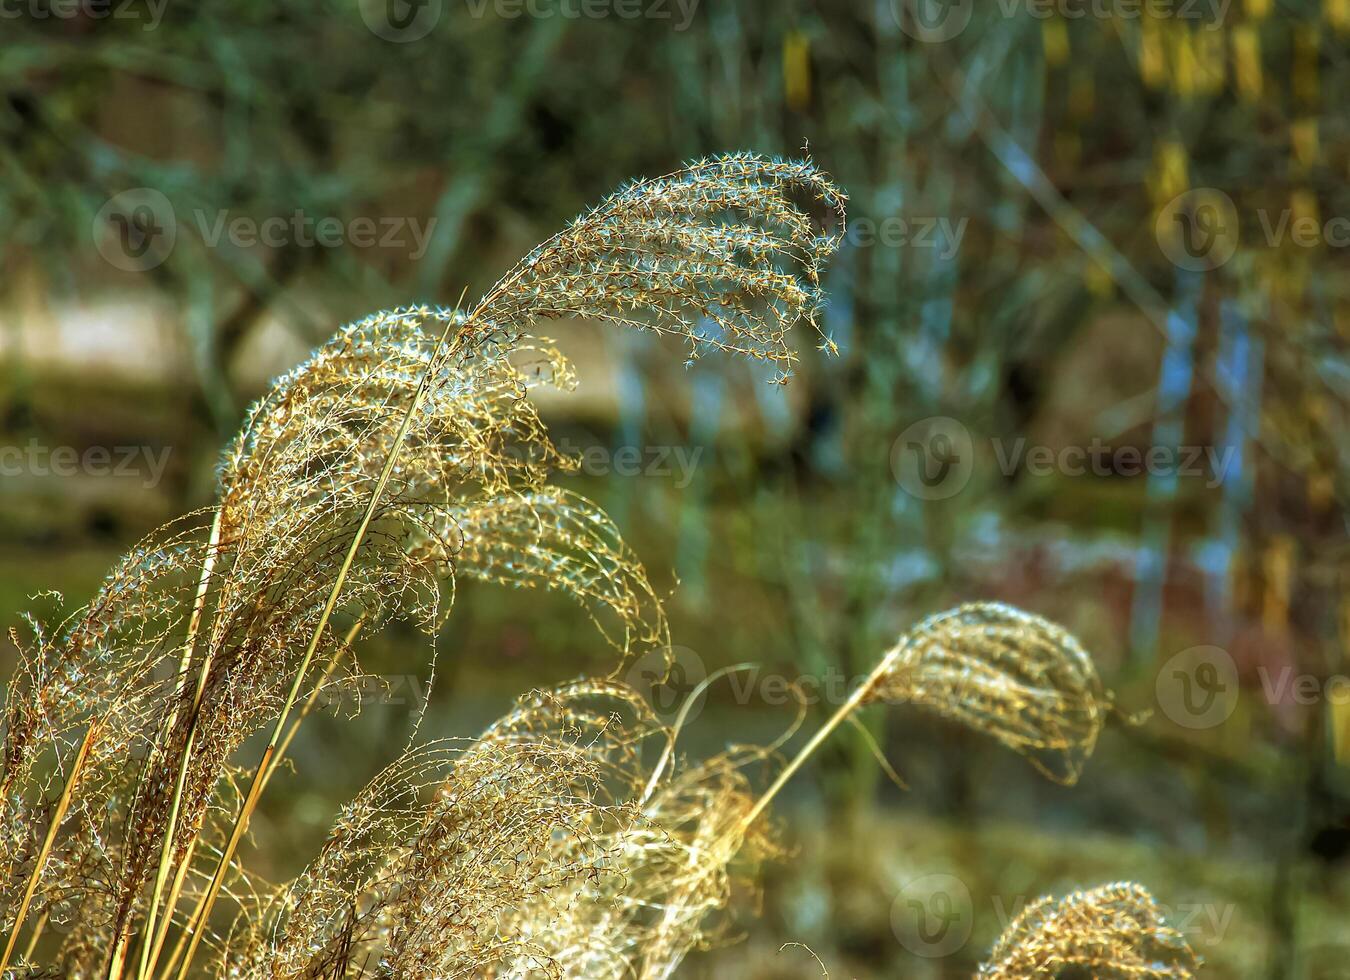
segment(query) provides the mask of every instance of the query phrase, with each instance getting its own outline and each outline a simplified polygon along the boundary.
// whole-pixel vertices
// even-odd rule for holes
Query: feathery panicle
[[[551,444],[527,391],[543,383],[569,389],[575,382],[565,361],[547,342],[526,345],[517,336],[482,343],[450,362],[438,357],[438,340],[446,330],[459,337],[466,321],[463,312],[418,308],[376,314],[344,329],[300,366],[281,378],[251,411],[246,424],[222,463],[219,480],[227,527],[246,534],[309,499],[341,504],[349,498],[365,503],[386,460],[394,450],[400,421],[413,402],[423,377],[432,377],[400,447],[397,468],[384,492],[391,506],[424,512],[439,505],[505,492],[515,486],[538,487],[563,460]]]
[[[1048,778],[1066,785],[1075,783],[1092,751],[1111,704],[1088,654],[1071,634],[1046,619],[1000,603],[970,603],[927,618],[905,634],[781,772],[744,818],[746,826],[754,822],[784,785],[836,729],[861,707],[878,702],[919,704],[947,718],[990,735],[1023,756]]]
[[[478,315],[495,329],[541,317],[580,315],[680,336],[688,341],[692,358],[706,348],[734,351],[777,362],[786,372],[795,358],[785,334],[801,318],[817,327],[822,266],[843,240],[846,197],[810,161],[766,159],[749,153],[705,159],[664,177],[638,181],[619,191],[536,249],[496,285]],[[823,229],[792,197],[823,206],[834,215],[834,228]],[[822,345],[833,352],[835,346],[822,336]]]
[[[1021,912],[1002,934],[978,974],[980,980],[1018,980],[1075,976],[1092,977],[1098,980],[1193,980],[1202,963],[1180,932],[1165,924],[1163,912],[1145,887],[1129,882],[1110,884],[1086,891],[1075,892],[1061,899],[1044,897]]]
[[[665,649],[670,645],[669,631],[660,604],[642,567],[620,535],[619,530],[599,507],[585,498],[566,491],[547,489],[536,492],[498,497],[447,512],[454,531],[445,537],[455,543],[452,562],[457,574],[517,587],[561,590],[583,604],[603,636],[620,651],[642,648]]]
[[[721,940],[737,868],[772,853],[764,827],[746,835],[738,821],[753,798],[741,766],[764,756],[756,749],[715,758],[695,767],[673,767],[648,798],[643,747],[670,735],[635,691],[618,683],[596,680],[527,695],[509,715],[470,743],[435,743],[407,753],[347,806],[315,863],[260,916],[247,916],[216,969],[222,978],[434,977],[544,977],[577,980],[654,980],[670,976],[689,951]]]
[[[972,603],[930,617],[906,633],[886,658],[887,667],[869,688],[862,702],[915,703],[990,736],[1027,758],[1050,779],[1066,784],[1075,783],[1093,750],[1110,705],[1092,660],[1074,636],[1046,619],[1003,604]]]
[[[344,811],[317,860],[277,901],[276,924],[265,932],[255,927],[250,944],[236,944],[226,963],[230,975],[256,978],[397,976],[412,979],[453,976],[559,976],[550,920],[574,914],[562,897],[604,892],[606,880],[622,873],[613,851],[633,817],[631,795],[640,782],[639,754],[644,736],[656,731],[650,716],[629,693],[598,682],[531,697],[476,741],[435,743],[413,750],[379,776]],[[521,920],[522,907],[535,912],[530,922]]]
[[[676,765],[663,771],[652,789],[648,765],[624,754],[617,759],[627,781],[623,801],[625,821],[612,827],[599,840],[609,874],[571,880],[522,904],[504,923],[505,930],[535,937],[554,976],[577,980],[654,980],[670,976],[690,951],[723,941],[731,929],[727,913],[735,883],[752,884],[751,866],[772,853],[768,829],[760,825],[747,834],[738,822],[754,798],[742,766],[764,758],[761,750],[749,749],[715,757],[696,766]],[[657,734],[666,742],[676,733],[652,721],[647,705],[634,690],[615,683],[588,682],[530,698],[515,727],[533,738],[555,739],[571,727],[570,716],[599,692],[627,707],[641,704],[633,734],[645,742]],[[575,837],[564,841],[556,859],[565,865],[585,862],[585,847],[595,844]],[[530,964],[516,960],[501,976],[529,975]],[[501,737],[491,731],[485,739]]]

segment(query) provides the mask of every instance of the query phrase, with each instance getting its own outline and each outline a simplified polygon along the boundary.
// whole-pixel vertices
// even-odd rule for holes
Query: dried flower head
[[[602,709],[589,711],[575,701],[566,726],[544,737],[526,731],[519,711],[471,743],[435,743],[408,753],[371,783],[343,812],[316,862],[280,896],[272,931],[249,944],[233,943],[230,974],[254,978],[398,976],[406,978],[508,976],[508,964],[542,976],[554,975],[545,915],[536,923],[519,923],[519,908],[529,906],[559,917],[569,913],[555,898],[574,885],[584,892],[614,873],[610,834],[632,822],[623,799],[637,778],[633,729]]]
[[[1025,980],[1031,978],[1091,977],[1097,980],[1193,980],[1202,963],[1180,932],[1166,925],[1162,911],[1146,888],[1133,883],[1118,883],[1073,893],[1061,899],[1042,898],[1019,914],[1002,934],[977,976],[983,980]]]
[[[801,318],[816,326],[823,264],[843,240],[846,197],[808,160],[770,160],[749,153],[705,159],[671,175],[631,183],[536,249],[492,289],[477,318],[493,329],[539,317],[579,315],[680,336],[688,341],[692,358],[708,347],[775,361],[786,370],[796,358],[787,340],[788,329]],[[792,196],[826,207],[835,217],[835,226],[825,230]],[[835,349],[822,333],[823,347]]]
[[[1067,784],[1075,783],[1093,750],[1110,705],[1090,656],[1069,632],[1046,619],[1000,603],[972,603],[932,616],[908,631],[886,657],[885,668],[867,690],[863,702],[915,703],[991,736],[1027,758],[1050,779]]]

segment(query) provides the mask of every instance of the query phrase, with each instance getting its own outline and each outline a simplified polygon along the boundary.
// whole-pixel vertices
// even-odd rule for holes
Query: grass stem
[[[193,722],[185,741],[163,839],[153,892],[147,911],[144,932],[148,940],[142,944],[137,980],[146,980],[150,970],[151,939],[155,934],[157,912],[171,865],[182,796],[195,740],[196,714],[203,698],[213,657],[208,649],[199,673],[193,704]],[[177,724],[208,591],[219,548],[223,508],[218,506],[214,514],[206,551],[180,660],[179,687],[164,738],[170,738]],[[108,980],[116,980],[116,975],[110,972]],[[119,946],[126,936],[125,930],[119,940]]]
[[[812,737],[803,748],[788,764],[742,820],[742,829],[751,826],[782,788],[840,724],[847,720],[862,703],[876,684],[893,669],[894,664],[905,648],[902,643],[891,649],[877,666],[830,718]]]
[[[27,883],[4,951],[0,958],[0,977],[9,965],[43,870],[53,848],[56,838],[72,799],[78,780],[100,728],[99,722],[95,720],[89,726],[65,783],[63,790],[52,816],[51,822]]]

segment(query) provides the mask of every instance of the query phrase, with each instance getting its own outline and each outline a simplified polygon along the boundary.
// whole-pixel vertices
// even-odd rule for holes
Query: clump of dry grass
[[[533,711],[524,706],[473,742],[430,744],[406,754],[345,807],[317,861],[279,897],[271,928],[247,944],[231,943],[224,974],[243,977],[506,976],[513,963],[549,974],[553,951],[545,933],[550,919],[567,913],[556,901],[564,892],[582,894],[604,890],[603,877],[619,873],[612,858],[614,835],[633,821],[627,799],[638,778],[639,730],[601,708],[584,707],[583,698],[607,692],[599,685],[559,693],[568,703],[565,722],[548,732],[534,730]],[[512,928],[521,908],[535,908],[538,920],[528,929]]]
[[[412,750],[372,782],[341,814],[318,859],[266,909],[249,911],[218,961],[219,976],[244,978],[483,977],[652,978],[669,976],[690,949],[716,941],[732,889],[733,867],[769,850],[766,829],[747,836],[737,823],[753,797],[741,767],[758,753],[726,754],[695,766],[664,766],[656,785],[642,749],[673,737],[637,692],[614,682],[588,681],[530,695],[475,741],[435,744]]]
[[[1079,976],[1108,980],[1190,980],[1196,976],[1202,962],[1179,932],[1166,925],[1163,912],[1146,888],[1126,881],[1077,892],[1060,899],[1045,897],[1026,908],[1011,922],[990,953],[989,963],[982,965],[978,975],[981,980],[1017,980]]]
[[[737,883],[752,890],[754,867],[781,854],[764,814],[775,793],[838,722],[827,723],[764,794],[756,796],[748,771],[775,756],[776,746],[738,748],[693,765],[673,752],[683,715],[670,726],[659,723],[642,697],[622,685],[594,680],[524,698],[510,715],[453,757],[416,751],[383,776],[345,812],[319,860],[253,928],[244,962],[264,964],[251,973],[226,968],[221,976],[349,977],[540,976],[591,980],[670,977],[690,952],[729,937],[728,909]],[[901,698],[922,703],[1023,753],[1034,750],[1071,763],[1075,776],[1092,750],[1107,700],[1088,656],[1072,636],[1048,621],[1000,604],[973,604],[931,617],[907,632],[841,710]],[[997,954],[1039,955],[1019,941],[1036,933],[1034,919]],[[439,791],[415,810],[401,803],[417,787]],[[1073,919],[1060,932],[1095,942]],[[665,743],[655,760],[641,748]],[[446,792],[469,811],[444,805]],[[385,802],[392,781],[398,803]]]
[[[429,743],[402,756],[343,809],[324,848],[302,877],[280,889],[252,878],[234,859],[253,809],[321,685],[339,669],[357,670],[354,637],[401,618],[434,635],[449,610],[457,575],[566,593],[581,604],[620,655],[670,644],[665,615],[640,563],[595,504],[547,485],[550,474],[573,465],[551,442],[527,392],[536,384],[571,384],[565,359],[531,332],[535,319],[577,314],[683,337],[692,357],[712,347],[792,366],[789,326],[817,320],[822,264],[842,240],[844,196],[810,163],[734,154],[624,188],[533,251],[470,308],[420,308],[381,313],[344,329],[259,401],[220,466],[218,505],[162,528],[122,559],[90,604],[48,628],[35,618],[6,701],[0,759],[0,922],[9,934],[0,965],[20,964],[26,975],[267,978],[470,977],[668,978],[691,951],[729,936],[731,896],[777,848],[764,813],[777,793],[837,726],[869,703],[909,701],[993,736],[1058,780],[1073,783],[1094,747],[1109,701],[1082,646],[1055,624],[999,604],[965,605],[910,630],[761,794],[749,775],[777,746],[738,748],[696,764],[674,753],[675,735],[632,690],[611,681],[587,681],[529,697],[477,740]],[[1060,933],[1094,944],[1100,922],[1128,922],[1141,905],[1092,897],[1025,921],[995,962]],[[271,729],[261,760],[245,769],[236,759],[245,739]],[[228,932],[216,933],[221,894],[239,909]],[[809,214],[821,208],[836,221],[828,228]]]
[[[220,468],[219,505],[155,532],[118,564],[90,605],[48,628],[36,625],[6,699],[0,780],[0,923],[9,934],[0,968],[39,946],[40,926],[19,944],[30,913],[67,915],[79,926],[42,954],[60,971],[120,976],[134,948],[139,977],[151,975],[173,921],[188,939],[177,974],[186,976],[221,890],[247,890],[232,858],[287,737],[288,721],[315,682],[315,667],[349,655],[344,624],[376,629],[395,616],[435,631],[456,573],[567,592],[579,599],[621,650],[668,644],[664,615],[641,567],[594,504],[546,488],[549,473],[571,465],[552,445],[526,393],[534,383],[571,383],[566,364],[552,346],[529,335],[535,319],[576,314],[683,336],[693,356],[711,346],[792,365],[786,330],[800,319],[815,324],[822,264],[843,238],[843,196],[811,163],[737,155],[701,161],[673,174],[629,185],[533,251],[473,306],[457,310],[418,308],[379,314],[345,329],[276,385],[256,406]],[[246,737],[270,726],[272,734],[258,764],[242,772],[233,759]],[[838,218],[828,230],[804,208],[821,203]],[[194,914],[180,912],[179,897],[195,900]]]

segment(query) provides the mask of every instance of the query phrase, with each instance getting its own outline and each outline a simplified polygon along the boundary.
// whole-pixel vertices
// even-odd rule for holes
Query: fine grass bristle
[[[672,766],[649,796],[644,747],[670,736],[638,693],[612,681],[587,681],[523,697],[514,710],[474,741],[431,743],[408,752],[345,807],[316,862],[262,911],[243,916],[217,966],[223,977],[397,977],[418,980],[449,976],[502,977],[533,976],[594,980],[668,977],[692,949],[714,943],[722,933],[718,915],[729,905],[733,867],[769,852],[763,827],[747,838],[737,824],[752,795],[740,768],[757,754],[720,756],[694,767]]]

